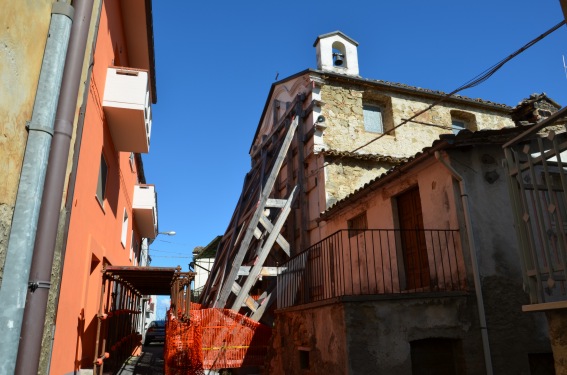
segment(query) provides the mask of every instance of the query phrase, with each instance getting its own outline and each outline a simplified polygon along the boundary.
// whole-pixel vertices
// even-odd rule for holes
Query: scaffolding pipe
[[[0,295],[2,306],[0,314],[0,328],[3,332],[0,336],[0,374],[14,374],[20,338],[32,256],[49,154],[53,133],[56,108],[59,96],[73,16],[73,8],[65,2],[55,2],[52,7],[51,18],[31,120],[28,126],[28,136],[9,238]],[[43,280],[33,287],[40,288],[49,287],[49,280]]]
[[[486,371],[487,375],[492,375],[493,371],[486,319],[480,274],[478,267],[477,250],[477,246],[474,237],[467,192],[464,180],[460,174],[442,157],[440,151],[435,151],[435,158],[447,169],[454,179],[458,181],[460,190],[460,194],[462,203],[468,241],[470,250],[472,267],[476,298],[479,317],[480,328]]]

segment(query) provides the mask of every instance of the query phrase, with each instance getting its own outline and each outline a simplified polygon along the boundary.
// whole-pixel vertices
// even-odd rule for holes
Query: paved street
[[[143,345],[143,352],[138,356],[132,356],[127,360],[117,374],[120,375],[164,375],[163,344],[152,344],[147,346]]]

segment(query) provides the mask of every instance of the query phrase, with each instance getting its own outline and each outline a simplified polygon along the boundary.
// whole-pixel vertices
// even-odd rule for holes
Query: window
[[[472,131],[477,131],[477,124],[475,114],[467,112],[458,110],[450,110],[451,120],[451,129],[453,134],[456,135],[461,131],[465,129]]]
[[[136,171],[135,170],[135,166],[134,168],[135,162],[135,154],[132,152],[131,152],[129,157],[129,161],[132,172]]]
[[[462,370],[462,352],[460,340],[441,338],[427,338],[410,342],[410,346],[412,367],[412,374],[417,375],[435,374],[454,375],[465,373]]]
[[[360,233],[363,230],[369,229],[367,227],[367,221],[366,212],[364,212],[360,214],[347,221],[347,229],[349,229],[349,237],[351,237],[355,236]]]
[[[122,229],[121,242],[124,247],[126,247],[127,234],[128,230],[128,214],[125,207],[123,217]]]
[[[299,351],[299,361],[300,369],[305,370],[310,368],[310,360],[309,355],[310,353],[308,348],[299,348],[298,353]]]
[[[466,122],[461,120],[453,119],[452,122],[452,131],[454,135],[458,134],[461,130],[463,130],[467,128]]]
[[[363,108],[364,126],[365,130],[369,132],[382,133],[384,132],[383,120],[381,107],[373,105],[365,104],[364,103]]]
[[[135,267],[136,266],[138,265],[140,260],[140,246],[136,237],[136,235],[134,231],[132,231],[131,239],[130,254],[130,259]]]
[[[108,168],[103,154],[101,154],[101,157],[99,173],[97,187],[96,196],[102,206],[104,201],[106,190],[106,184],[108,172]]]

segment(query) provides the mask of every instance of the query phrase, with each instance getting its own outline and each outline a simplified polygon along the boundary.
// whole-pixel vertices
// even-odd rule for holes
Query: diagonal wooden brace
[[[233,304],[231,309],[238,311],[248,295],[250,290],[255,283],[270,252],[291,210],[291,205],[296,195],[297,189],[297,185],[292,191],[287,201],[285,206],[280,213],[272,231],[264,244],[255,264],[251,270]]]

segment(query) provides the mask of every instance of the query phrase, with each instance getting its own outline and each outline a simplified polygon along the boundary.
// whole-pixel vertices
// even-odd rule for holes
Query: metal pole
[[[105,267],[104,265],[102,273],[102,283],[100,296],[99,303],[99,310],[97,318],[97,327],[95,345],[94,359],[93,368],[93,373],[96,373],[97,367],[98,366],[97,361],[99,353],[98,351],[101,332],[102,321],[106,319],[103,312],[104,310],[104,304],[105,286],[107,282],[107,278],[105,272],[106,265]],[[110,293],[111,287],[112,284],[110,280],[108,280],[108,287]]]
[[[482,288],[480,277],[480,272],[478,266],[477,251],[478,251],[476,243],[474,239],[472,221],[470,215],[470,209],[468,201],[468,196],[464,180],[460,174],[444,159],[439,151],[435,151],[435,158],[447,169],[454,179],[458,180],[462,204],[470,251],[471,260],[476,299],[479,316],[480,330],[486,370],[487,375],[493,375],[493,370],[486,318]]]
[[[56,241],[70,145],[81,77],[93,5],[93,0],[76,0],[74,4],[76,8],[75,21],[72,26],[62,83],[54,125],[54,134],[48,161],[44,192],[41,206],[29,279],[30,291],[27,296],[23,319],[21,337],[16,364],[16,374],[24,375],[37,373],[39,364],[47,303],[49,291],[49,287],[33,289],[33,286],[50,280]]]
[[[55,112],[60,91],[73,15],[73,8],[65,2],[57,2],[53,5],[50,25],[31,120],[28,127],[29,131],[10,233],[2,283],[0,290],[0,301],[2,305],[0,317],[0,374],[14,374],[20,338],[31,262],[38,221],[40,203],[43,192],[49,152],[53,134]],[[49,278],[46,283],[42,282],[34,286],[40,288],[49,287]]]

